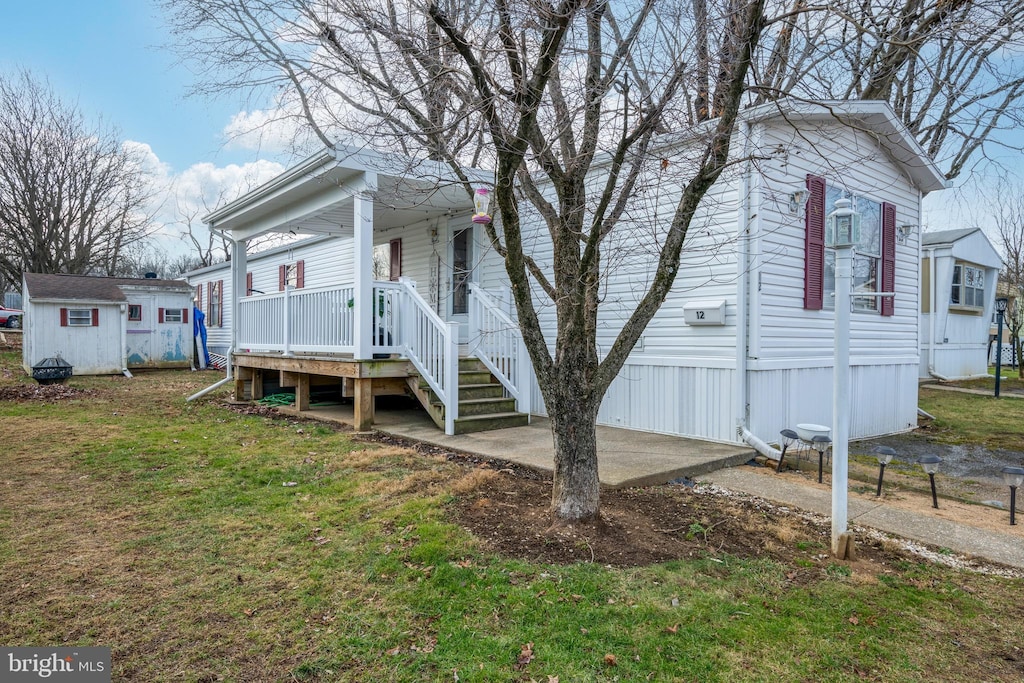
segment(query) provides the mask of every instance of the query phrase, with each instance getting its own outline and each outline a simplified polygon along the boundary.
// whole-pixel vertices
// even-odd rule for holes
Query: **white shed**
[[[75,375],[115,374],[134,368],[190,367],[193,355],[193,338],[191,288],[186,282],[148,278],[121,278],[25,273],[23,277],[24,310],[23,365],[26,371],[44,359],[58,355],[71,364]]]
[[[980,227],[925,233],[922,237],[921,296],[920,323],[921,359],[919,374],[920,378],[961,379],[988,376],[988,347],[998,274],[1003,261]]]

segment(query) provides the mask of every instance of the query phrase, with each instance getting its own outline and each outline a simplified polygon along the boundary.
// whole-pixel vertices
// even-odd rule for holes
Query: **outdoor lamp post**
[[[1000,396],[1002,344],[1002,335],[1004,318],[1008,304],[1008,299],[1005,297],[1000,297],[995,300],[995,308],[997,316],[996,362],[995,381],[995,387],[994,394],[996,398]]]
[[[830,437],[823,435],[815,435],[812,440],[812,444],[819,456],[818,479],[818,483],[823,483],[823,460],[824,454],[828,449],[832,441]],[[833,492],[835,489],[835,452],[833,448]]]
[[[880,497],[881,493],[885,468],[892,460],[896,453],[892,448],[881,446],[875,449],[875,454],[880,466],[876,493],[876,497]]]
[[[929,477],[932,497],[933,501],[933,508],[938,509],[937,496],[934,476],[938,469],[938,467],[941,462],[941,458],[936,455],[923,455],[918,461]]]
[[[475,213],[472,218],[472,222],[476,224],[485,224],[490,223],[492,219],[488,212],[489,203],[490,201],[489,190],[485,188],[478,188],[474,194]]]
[[[853,249],[860,241],[861,216],[853,209],[851,199],[841,198],[835,201],[835,209],[826,217],[825,244],[835,250],[835,299],[833,395],[832,531],[832,554],[838,557],[841,553],[845,555],[848,511],[848,457],[850,390],[849,366],[851,290]],[[819,458],[819,483],[822,478]]]
[[[780,442],[782,447],[780,457],[776,469],[776,473],[780,472],[787,449],[799,438],[798,434],[794,431],[789,429],[784,429],[779,432],[782,438]]]
[[[1004,467],[1001,472],[1005,483],[1010,487],[1010,525],[1015,525],[1016,492],[1018,487],[1024,484],[1024,468],[1018,467]]]

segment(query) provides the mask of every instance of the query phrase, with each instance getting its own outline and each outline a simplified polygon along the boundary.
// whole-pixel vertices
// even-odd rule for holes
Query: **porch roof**
[[[351,234],[354,217],[354,196],[363,195],[372,197],[374,229],[386,229],[442,216],[467,212],[473,209],[473,202],[453,174],[441,164],[434,162],[387,157],[371,151],[339,147],[318,153],[273,179],[209,214],[203,219],[211,229],[225,232],[235,239],[248,239],[269,232],[304,234]],[[488,172],[469,169],[465,172],[472,182],[491,184],[494,176]]]

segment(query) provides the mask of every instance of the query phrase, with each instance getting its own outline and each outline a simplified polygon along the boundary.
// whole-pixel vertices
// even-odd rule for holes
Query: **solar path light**
[[[799,436],[795,431],[788,429],[784,429],[780,431],[781,438],[780,442],[782,447],[780,457],[776,469],[776,473],[780,472],[787,449],[798,440]]]
[[[1011,494],[1010,499],[1010,524],[1015,525],[1016,492],[1018,487],[1024,484],[1024,468],[1018,467],[1004,467],[1001,472],[1005,483],[1010,487]]]
[[[824,454],[828,449],[832,442],[830,437],[822,435],[815,435],[812,440],[812,444],[814,448],[818,453],[819,457],[818,470],[818,482],[823,484],[823,462]],[[833,481],[833,487],[835,484]]]
[[[932,497],[933,501],[933,508],[938,509],[937,496],[934,476],[938,469],[941,459],[936,455],[923,455],[918,461],[929,477]]]
[[[892,460],[896,453],[892,448],[881,446],[875,449],[875,454],[880,466],[876,493],[876,497],[880,497],[881,493],[885,468]]]

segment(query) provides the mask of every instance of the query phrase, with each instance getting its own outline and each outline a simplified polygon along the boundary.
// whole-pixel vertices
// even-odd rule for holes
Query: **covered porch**
[[[510,317],[507,301],[471,283],[472,263],[454,264],[446,288],[463,297],[461,308],[446,305],[440,296],[438,242],[455,231],[447,223],[471,225],[472,203],[463,186],[436,165],[419,163],[414,168],[397,168],[386,159],[367,151],[327,150],[206,217],[210,228],[232,240],[230,311],[231,354],[238,399],[249,385],[253,399],[260,395],[263,377],[275,372],[280,387],[295,387],[297,409],[308,409],[309,386],[341,380],[354,401],[356,426],[365,430],[374,422],[374,396],[413,393],[447,434],[479,428],[483,421],[468,419],[487,410],[524,416],[529,414],[532,377],[517,326]],[[310,286],[283,264],[280,292],[254,291],[247,265],[251,242],[269,233],[332,236],[329,274]],[[429,274],[430,282],[421,284],[412,278],[374,279],[374,246],[386,245],[399,243],[398,258],[412,273]],[[429,234],[433,252],[414,242],[403,254],[397,235],[410,234],[414,226],[416,234]],[[474,180],[486,185],[484,173]]]

